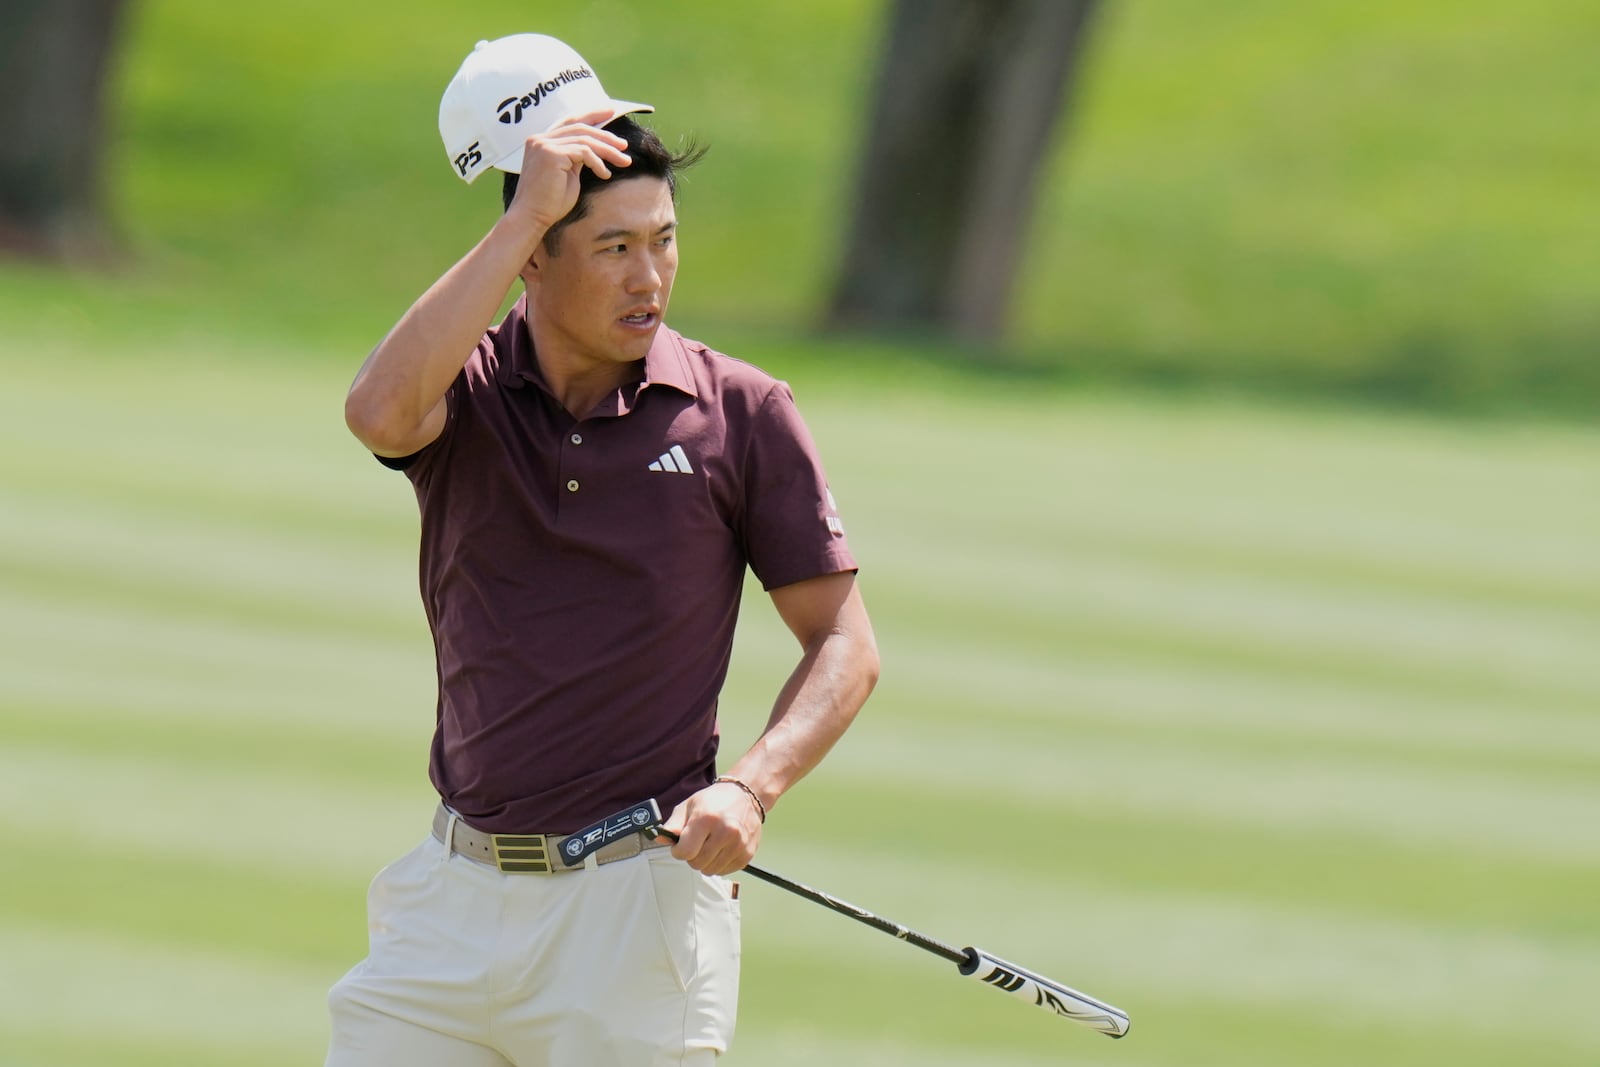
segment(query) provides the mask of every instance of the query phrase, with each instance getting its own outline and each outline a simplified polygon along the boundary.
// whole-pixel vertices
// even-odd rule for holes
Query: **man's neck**
[[[642,380],[645,375],[644,360],[618,363],[588,358],[562,345],[560,337],[542,336],[535,323],[529,318],[527,325],[529,340],[541,374],[549,391],[568,413],[579,419],[585,417],[598,404],[625,384]]]

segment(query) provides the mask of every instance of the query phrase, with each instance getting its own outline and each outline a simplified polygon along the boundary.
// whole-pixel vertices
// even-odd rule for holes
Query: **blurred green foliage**
[[[1580,0],[1274,4],[1110,3],[1072,117],[1044,182],[1010,341],[1001,351],[960,352],[912,339],[903,355],[1020,367],[1031,374],[1250,387],[1467,408],[1593,411],[1600,392],[1600,213],[1587,209],[1600,159],[1600,79],[1590,45],[1600,34],[1600,7]],[[112,195],[132,253],[107,274],[68,276],[0,266],[0,319],[18,336],[53,322],[103,341],[131,328],[160,335],[226,325],[287,342],[322,337],[364,349],[492,220],[499,196],[492,180],[466,189],[451,176],[434,130],[438,93],[474,40],[532,28],[560,35],[580,47],[615,93],[658,104],[657,127],[671,140],[695,134],[714,148],[683,194],[685,264],[672,317],[681,329],[757,342],[805,339],[836,257],[882,9],[846,0],[753,5],[710,1],[690,9],[616,0],[530,11],[525,4],[307,3],[244,6],[165,0],[137,5],[119,71]]]
[[[1587,207],[1600,161],[1600,71],[1587,55],[1600,33],[1600,6],[1563,0],[1517,5],[1402,0],[1385,4],[1118,4],[1090,81],[1087,110],[1041,216],[1035,275],[1051,275],[1023,307],[1026,336],[1053,339],[1071,360],[1178,378],[1213,376],[1455,406],[1496,406],[1528,400],[1593,411],[1600,396],[1600,215]]]

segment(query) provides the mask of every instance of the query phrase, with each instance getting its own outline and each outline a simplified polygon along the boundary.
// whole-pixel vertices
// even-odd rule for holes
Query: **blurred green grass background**
[[[364,951],[363,886],[423,832],[433,672],[415,589],[415,510],[407,487],[367,458],[340,425],[342,391],[373,340],[495,214],[496,193],[449,177],[432,128],[439,90],[473,40],[534,27],[569,38],[619,94],[656,102],[660,130],[715,145],[683,193],[685,263],[671,318],[683,330],[791,377],[828,460],[879,632],[886,677],[855,730],[772,820],[763,862],[946,940],[983,945],[1130,1010],[1134,1033],[1116,1044],[956,980],[946,964],[759,884],[747,888],[744,1012],[731,1063],[1246,1065],[1595,1063],[1600,967],[1600,435],[1592,427],[1600,225],[1585,196],[1596,164],[1592,4],[1113,5],[1043,200],[1004,372],[974,372],[912,343],[816,342],[805,333],[834,254],[880,9],[842,2],[674,8],[615,2],[536,14],[511,4],[222,7],[176,0],[137,7],[122,71],[113,196],[131,253],[98,274],[0,265],[0,1065],[318,1062],[326,1033],[323,992]],[[753,589],[723,709],[729,747],[752,738],[794,651]],[[1261,400],[1261,391],[1442,406],[1452,417]],[[1205,390],[1128,390],[1127,380]]]

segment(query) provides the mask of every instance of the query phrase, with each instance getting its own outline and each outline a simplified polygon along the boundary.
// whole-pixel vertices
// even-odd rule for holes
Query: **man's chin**
[[[648,328],[625,327],[617,333],[615,346],[620,358],[624,361],[643,359],[650,348],[662,323],[657,317]]]

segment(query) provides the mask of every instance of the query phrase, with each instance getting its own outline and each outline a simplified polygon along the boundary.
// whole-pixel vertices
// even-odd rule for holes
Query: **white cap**
[[[610,110],[612,118],[632,112],[653,112],[652,105],[611,99],[583,57],[565,43],[543,34],[519,34],[488,41],[479,41],[449,84],[440,103],[439,128],[453,172],[469,184],[489,168],[520,174],[526,138],[550,129],[566,118]]]

